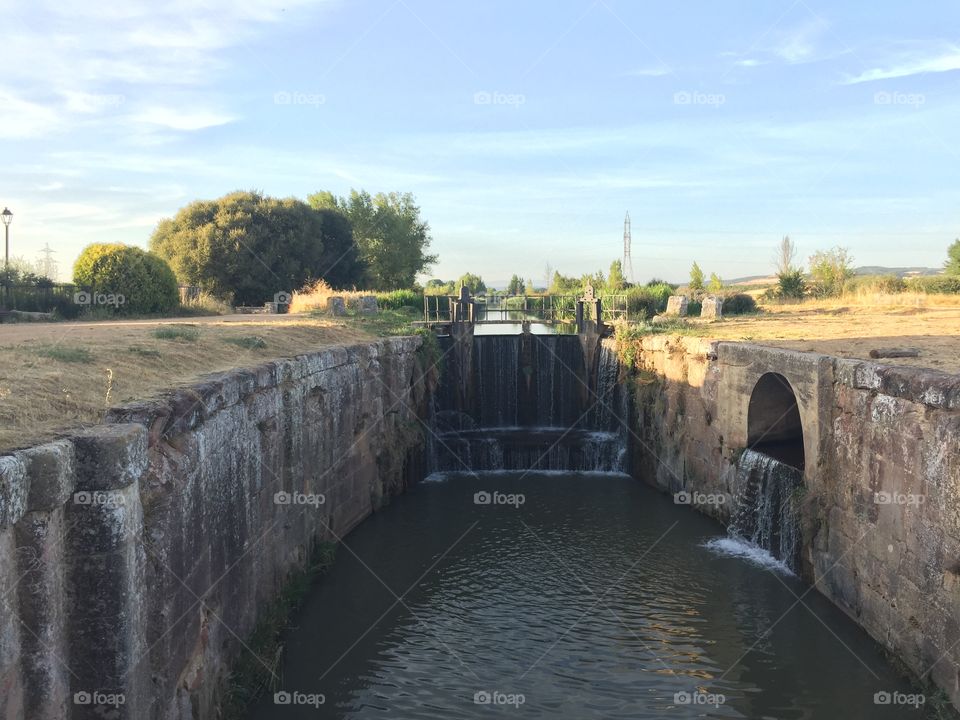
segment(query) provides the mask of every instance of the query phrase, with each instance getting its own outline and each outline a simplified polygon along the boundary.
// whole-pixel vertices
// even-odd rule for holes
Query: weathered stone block
[[[28,502],[30,479],[23,461],[19,455],[15,454],[0,457],[0,531],[4,530],[17,522],[26,511]]]
[[[69,441],[59,441],[21,451],[17,453],[23,461],[29,480],[28,510],[33,511],[50,510],[60,506],[68,499],[73,490],[75,482],[74,447]]]
[[[147,469],[147,435],[144,426],[136,424],[96,426],[72,437],[75,447],[77,480],[76,487],[77,491],[92,490],[108,490],[126,487],[139,478]]]
[[[327,311],[334,316],[346,316],[347,312],[346,305],[344,298],[340,296],[333,296],[327,298]]]
[[[685,296],[669,296],[667,306],[664,314],[670,316],[678,316],[682,317],[687,315],[688,303],[688,298]]]
[[[360,314],[369,315],[377,314],[379,311],[378,304],[376,296],[370,295],[360,297]]]
[[[702,304],[700,317],[705,319],[716,320],[722,318],[722,314],[723,298],[714,296],[710,296],[703,299]]]

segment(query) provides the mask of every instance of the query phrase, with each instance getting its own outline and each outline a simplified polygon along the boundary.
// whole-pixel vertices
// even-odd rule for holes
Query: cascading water
[[[574,335],[474,335],[468,364],[450,347],[440,388],[436,396],[432,458],[434,471],[546,470],[620,472],[626,469],[626,395],[618,385],[619,362],[614,351],[600,347],[594,383],[588,377],[580,339]]]
[[[739,489],[735,511],[727,531],[731,538],[767,552],[776,560],[792,572],[797,573],[800,567],[802,540],[799,518],[799,498],[803,483],[802,471],[762,453],[749,449],[744,451],[737,466],[737,485]],[[731,549],[720,544],[719,549]]]

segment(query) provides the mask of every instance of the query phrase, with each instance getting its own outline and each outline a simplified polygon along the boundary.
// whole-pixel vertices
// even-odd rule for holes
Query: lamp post
[[[10,281],[9,270],[9,227],[13,218],[13,214],[6,206],[0,214],[0,216],[5,229],[5,252],[4,275],[4,308],[7,308],[9,303],[9,285]]]

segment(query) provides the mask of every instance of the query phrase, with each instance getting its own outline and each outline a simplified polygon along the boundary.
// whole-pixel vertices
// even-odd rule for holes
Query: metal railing
[[[550,324],[557,323],[571,323],[575,321],[577,304],[580,298],[575,295],[499,295],[486,294],[470,297],[473,304],[473,323],[518,323],[525,320]],[[458,300],[457,296],[439,295],[424,295],[424,321],[428,323],[440,323],[453,322],[453,306]],[[602,321],[609,322],[620,319],[629,320],[629,314],[626,295],[601,295]],[[598,320],[588,315],[587,320]],[[592,309],[588,308],[587,312],[592,314]]]

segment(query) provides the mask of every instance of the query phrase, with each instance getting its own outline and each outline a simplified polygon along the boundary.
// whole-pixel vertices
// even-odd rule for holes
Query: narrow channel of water
[[[837,609],[797,579],[709,551],[703,544],[723,533],[720,525],[623,474],[507,473],[448,474],[420,484],[363,523],[346,540],[330,573],[318,582],[286,633],[281,700],[323,695],[324,703],[313,705],[275,704],[273,693],[261,698],[248,716],[253,720],[284,718],[485,718],[490,716],[544,718],[755,718],[847,720],[924,717],[923,710],[874,703],[876,693],[913,693],[884,660],[877,645]]]

